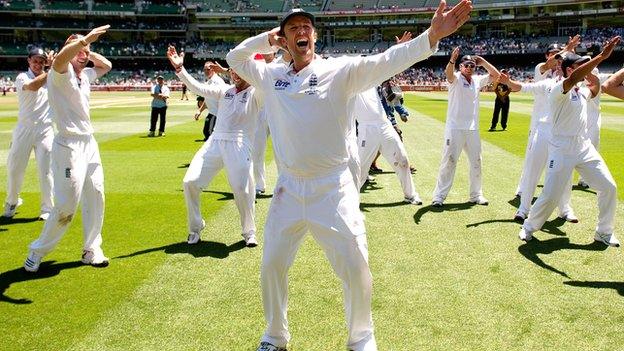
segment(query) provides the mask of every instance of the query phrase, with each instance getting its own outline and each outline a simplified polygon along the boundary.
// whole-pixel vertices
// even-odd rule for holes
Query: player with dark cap
[[[458,159],[463,149],[466,152],[470,166],[469,167],[470,186],[469,203],[481,205],[488,205],[488,200],[483,196],[481,170],[481,142],[479,134],[479,97],[480,89],[497,80],[500,73],[496,68],[480,56],[474,55],[466,55],[462,57],[459,66],[459,71],[455,72],[455,65],[459,55],[459,46],[452,51],[450,59],[446,66],[445,71],[446,78],[449,85],[448,92],[448,105],[442,157],[437,181],[432,200],[432,206],[441,208],[452,186]],[[473,75],[478,65],[486,69],[488,75]]]
[[[268,325],[257,350],[266,351],[285,350],[290,337],[287,318],[288,284],[288,271],[308,230],[322,247],[335,272],[342,279],[348,334],[347,349],[358,351],[377,351],[373,328],[371,309],[372,277],[369,269],[366,233],[362,214],[359,209],[359,194],[348,166],[350,141],[347,136],[354,124],[351,110],[353,97],[433,54],[440,39],[454,32],[468,20],[472,5],[469,0],[463,0],[445,13],[446,2],[441,1],[428,30],[415,39],[394,46],[379,55],[324,60],[314,52],[317,35],[312,14],[299,9],[291,12],[282,19],[280,27],[245,40],[229,53],[226,58],[231,68],[263,94],[279,174],[265,226],[261,278],[265,316]],[[276,45],[290,51],[293,61],[288,65],[274,65],[253,59],[253,54],[271,52]]]
[[[20,73],[15,80],[18,103],[18,123],[13,131],[12,140],[7,160],[7,194],[3,216],[10,218],[15,215],[17,207],[21,205],[22,200],[19,196],[30,154],[34,149],[35,157],[37,162],[41,192],[41,207],[39,219],[44,220],[48,218],[53,206],[52,194],[53,190],[53,181],[50,169],[50,156],[54,134],[48,99],[48,91],[46,86],[47,78],[46,68],[50,66],[53,58],[54,52],[45,53],[43,49],[33,46],[29,51],[27,62],[29,67],[27,72]]]
[[[525,152],[525,159],[523,165],[523,169],[516,191],[516,195],[520,196],[522,192],[522,188],[526,186],[527,176],[525,173],[531,166],[532,159],[529,158],[531,144],[534,138],[534,134],[538,128],[542,128],[539,123],[544,122],[547,115],[548,106],[546,102],[546,98],[544,94],[535,94],[534,106],[531,116],[527,145]],[[570,39],[565,47],[555,43],[549,45],[545,53],[546,61],[536,65],[534,72],[534,82],[539,82],[548,79],[553,78],[557,69],[558,61],[555,55],[562,51],[574,51],[580,42],[580,36],[576,35]],[[528,213],[518,212],[517,220],[523,221]]]
[[[543,191],[534,205],[530,216],[524,223],[519,235],[520,240],[530,241],[535,231],[540,230],[554,209],[566,188],[570,187],[569,180],[573,170],[577,170],[591,187],[597,190],[599,213],[594,239],[609,246],[619,246],[619,242],[614,233],[614,223],[617,201],[616,184],[606,164],[591,142],[586,133],[587,123],[587,101],[599,93],[599,84],[591,72],[597,65],[609,57],[621,39],[617,36],[608,41],[602,52],[591,59],[587,56],[582,57],[574,53],[563,54],[561,66],[564,79],[556,83],[551,90],[549,95],[550,117],[553,121],[548,157],[547,169]],[[585,79],[593,79],[594,83],[585,88],[577,85]]]

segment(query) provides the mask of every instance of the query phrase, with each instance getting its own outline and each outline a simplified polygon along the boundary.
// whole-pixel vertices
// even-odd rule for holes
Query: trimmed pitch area
[[[203,121],[193,121],[195,101],[178,101],[180,93],[174,92],[168,112],[167,137],[147,138],[150,96],[146,93],[92,93],[92,114],[105,172],[106,206],[103,249],[112,263],[102,270],[79,264],[82,242],[81,219],[79,213],[56,250],[46,257],[38,275],[28,275],[21,269],[29,243],[40,234],[38,181],[34,161],[29,164],[23,192],[24,203],[13,220],[0,219],[0,350],[255,350],[264,327],[259,278],[264,222],[271,197],[259,197],[256,208],[260,247],[244,248],[237,212],[223,172],[216,178],[201,199],[207,226],[199,245],[187,246],[186,214],[181,183],[187,165],[201,144]],[[527,245],[516,238],[520,226],[512,221],[518,201],[513,196],[521,170],[532,100],[528,95],[513,95],[508,131],[488,133],[494,95],[482,94],[481,127],[483,142],[484,195],[491,201],[488,207],[468,205],[466,156],[461,156],[453,188],[442,211],[428,207],[438,171],[446,111],[446,93],[409,94],[405,101],[412,114],[408,123],[401,123],[408,153],[417,171],[414,179],[425,206],[404,205],[398,180],[384,161],[379,164],[386,172],[377,176],[377,182],[362,193],[361,207],[366,217],[371,270],[374,278],[373,313],[379,350],[615,350],[624,345],[624,262],[621,248],[608,248],[592,242],[597,213],[595,195],[592,190],[573,190],[572,204],[582,222],[570,225],[553,218]],[[289,317],[292,340],[289,351],[343,350],[346,337],[341,285],[317,244],[308,236],[290,271]],[[619,184],[624,184],[623,125],[622,102],[604,98],[603,106],[602,154]],[[6,197],[6,156],[17,113],[15,96],[0,97],[0,198]],[[275,183],[276,167],[269,152],[268,189]],[[620,202],[616,224],[621,229],[624,208]]]

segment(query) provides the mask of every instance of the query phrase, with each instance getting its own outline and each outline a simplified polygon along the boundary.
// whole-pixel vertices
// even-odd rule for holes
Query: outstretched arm
[[[624,78],[624,67],[610,77],[607,81],[603,83],[602,88],[605,93],[624,100],[624,84],[623,86]]]
[[[500,75],[498,81],[499,82],[508,86],[511,92],[517,92],[521,90],[523,85],[519,82],[510,79],[508,74],[504,73],[500,73]]]
[[[81,49],[87,46],[98,39],[100,35],[104,34],[111,25],[105,25],[94,29],[90,32],[83,38],[74,40],[69,43],[62,48],[54,60],[52,66],[55,71],[61,74],[67,72],[67,65],[73,57],[75,57]]]
[[[576,69],[564,80],[563,85],[563,92],[566,93],[574,86],[585,78],[596,66],[609,57],[621,39],[618,35],[607,42],[602,52],[587,62],[583,64]]]

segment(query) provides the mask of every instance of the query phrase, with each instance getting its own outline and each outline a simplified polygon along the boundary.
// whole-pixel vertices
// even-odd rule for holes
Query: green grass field
[[[263,227],[270,197],[258,198],[256,213],[261,246],[250,250],[241,243],[238,217],[225,177],[221,173],[206,190],[201,201],[207,225],[201,245],[186,245],[186,215],[181,184],[187,165],[200,145],[202,122],[193,121],[194,102],[172,99],[166,138],[146,138],[150,102],[147,93],[93,93],[92,114],[105,172],[106,206],[103,249],[111,261],[110,267],[99,269],[80,265],[82,232],[79,214],[55,251],[46,257],[38,275],[26,275],[21,269],[30,242],[40,234],[38,185],[34,161],[29,165],[22,196],[25,202],[13,220],[1,220],[0,225],[0,350],[255,350],[264,327],[259,282]],[[573,190],[572,204],[582,222],[570,225],[554,219],[527,245],[516,238],[520,226],[511,220],[518,202],[513,197],[521,170],[531,106],[530,96],[512,96],[512,112],[507,132],[487,133],[494,95],[483,94],[481,121],[483,144],[484,191],[491,204],[486,207],[468,205],[467,164],[463,155],[444,212],[428,207],[439,167],[447,94],[412,94],[405,100],[412,113],[409,123],[402,123],[407,151],[418,171],[413,178],[426,206],[404,205],[398,181],[390,171],[377,176],[377,184],[362,193],[362,209],[366,217],[371,270],[374,277],[373,313],[379,350],[618,350],[624,345],[624,263],[621,250],[593,244],[593,231],[598,213],[593,191]],[[289,350],[343,350],[346,339],[341,287],[318,245],[308,236],[290,272],[289,316],[292,339]],[[605,98],[603,104],[602,152],[619,184],[624,184],[622,144],[624,129],[623,103]],[[6,156],[16,117],[15,97],[0,97],[0,198],[6,197]],[[269,187],[275,182],[275,163],[268,157]],[[616,225],[621,227],[624,210],[620,202]]]

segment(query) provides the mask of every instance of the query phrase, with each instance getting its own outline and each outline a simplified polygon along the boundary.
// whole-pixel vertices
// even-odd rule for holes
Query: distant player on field
[[[483,195],[482,189],[481,152],[481,142],[479,134],[479,97],[480,89],[497,80],[499,76],[498,70],[483,58],[479,56],[463,56],[459,65],[459,71],[455,72],[455,65],[459,55],[459,47],[455,47],[445,69],[446,79],[449,84],[447,116],[442,158],[435,190],[433,195],[432,206],[441,208],[452,186],[458,160],[463,150],[467,153],[469,163],[470,187],[469,202],[480,205],[488,205],[488,201]],[[483,66],[487,71],[489,75],[474,75],[477,66]]]
[[[50,157],[54,135],[48,99],[48,90],[46,85],[47,75],[45,68],[50,66],[54,52],[45,53],[41,48],[35,47],[29,51],[28,60],[29,70],[18,75],[15,81],[18,101],[18,122],[13,132],[11,144],[7,160],[7,196],[3,216],[10,218],[14,216],[17,208],[22,201],[19,196],[30,154],[34,149],[35,157],[37,162],[41,192],[41,206],[39,219],[44,220],[48,218],[53,206],[52,194],[53,190],[53,181],[50,166]]]
[[[179,78],[195,93],[204,97],[207,102],[217,101],[217,117],[214,131],[193,158],[183,180],[184,192],[187,207],[189,235],[187,240],[188,244],[195,244],[200,241],[201,233],[205,226],[200,209],[200,197],[202,189],[207,187],[216,174],[223,168],[225,168],[239,214],[242,228],[242,235],[248,248],[257,246],[256,229],[254,220],[255,210],[255,196],[252,169],[252,140],[256,127],[258,115],[262,102],[252,86],[230,69],[230,77],[235,86],[212,84],[202,84],[195,80],[183,67],[184,53],[178,55],[175,48],[170,45],[167,55]]]

